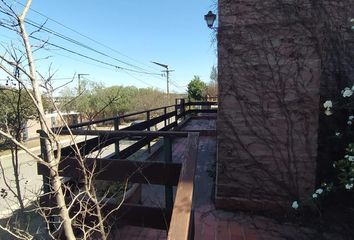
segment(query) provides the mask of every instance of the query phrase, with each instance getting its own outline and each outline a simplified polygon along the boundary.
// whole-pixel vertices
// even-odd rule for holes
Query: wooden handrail
[[[186,114],[202,112],[216,112],[216,109],[186,110],[186,106],[197,105],[214,105],[218,103],[208,103],[202,102],[186,103],[182,100],[180,104],[168,106],[106,119],[77,124],[69,127],[75,127],[70,131],[75,135],[89,135],[96,136],[78,144],[83,156],[90,152],[100,149],[128,137],[139,136],[143,138],[122,151],[118,150],[120,161],[115,161],[104,159],[87,159],[88,162],[99,162],[99,170],[103,170],[97,179],[110,180],[121,180],[125,178],[129,175],[131,181],[144,183],[147,176],[151,183],[169,186],[176,185],[178,180],[177,190],[173,205],[171,221],[160,221],[160,228],[164,222],[169,223],[168,234],[168,240],[185,240],[189,239],[193,236],[194,222],[193,201],[194,183],[198,150],[198,144],[200,133],[196,132],[182,132],[170,131],[171,129],[178,130],[179,124],[177,120],[181,118],[185,119]],[[183,137],[187,137],[187,147],[185,157],[182,164],[157,162],[148,164],[143,162],[128,161],[126,158],[154,139],[160,137],[168,138]],[[79,127],[101,122],[114,121],[120,118],[130,116],[146,113],[159,110],[163,110],[165,114],[151,119],[148,113],[147,120],[130,127],[119,130],[119,122],[115,124],[115,130],[92,130],[74,129]],[[75,156],[71,146],[66,146],[62,150],[63,161],[60,166],[63,170],[61,174],[64,176],[74,177],[81,174],[73,169]],[[142,131],[160,122],[165,122],[165,126],[158,131]],[[200,135],[215,135],[217,131],[203,131]],[[57,133],[64,136],[70,133],[64,128]],[[46,175],[46,170],[43,166],[38,169],[41,174]],[[156,209],[144,208],[147,213],[151,212],[156,213]],[[171,217],[171,208],[167,206],[165,210]],[[175,107],[174,111],[166,112],[167,107]],[[138,168],[143,173],[144,177],[140,174],[133,172]],[[175,120],[167,125],[166,120],[170,120],[172,116]],[[154,176],[157,171],[164,171],[158,176]],[[135,217],[131,222],[136,221]]]
[[[162,137],[168,136],[169,137],[187,137],[189,136],[188,132],[165,131],[138,131],[134,130],[130,131],[119,130],[115,131],[111,130],[71,130],[72,134],[75,135],[96,136],[103,136],[108,138],[115,137],[122,137],[141,136]],[[62,130],[61,135],[65,135],[69,134],[69,130]]]
[[[186,157],[183,162],[176,194],[170,225],[168,233],[168,240],[186,240],[190,239],[194,225],[193,218],[193,204],[194,182],[198,150],[198,145],[199,133],[188,133],[188,139]]]
[[[75,128],[87,126],[99,123],[110,122],[108,121],[113,121],[117,118],[124,118],[142,114],[146,114],[147,112],[151,112],[161,110],[165,110],[163,109],[168,108],[175,107],[175,105],[167,105],[169,106],[165,106],[157,108],[142,111],[130,113],[124,115],[116,116],[109,118],[102,119],[89,121],[81,123],[70,125],[69,128]],[[63,126],[64,127],[59,127],[53,128],[53,131],[57,131],[63,128],[63,129],[67,128]]]

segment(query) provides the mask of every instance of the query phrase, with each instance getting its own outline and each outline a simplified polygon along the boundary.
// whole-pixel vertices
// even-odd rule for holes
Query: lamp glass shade
[[[209,11],[208,14],[205,15],[204,18],[207,23],[207,25],[210,29],[212,27],[216,19],[216,15],[211,12],[213,11]]]

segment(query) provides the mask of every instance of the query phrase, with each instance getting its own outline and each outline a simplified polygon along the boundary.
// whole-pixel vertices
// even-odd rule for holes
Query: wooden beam
[[[92,152],[96,151],[114,143],[119,140],[124,138],[111,137],[109,136],[99,136],[101,137],[96,137],[82,141],[83,142],[78,142],[77,145],[80,150],[81,157],[82,156],[84,156]],[[72,156],[76,155],[76,153],[73,145],[71,145],[61,149],[61,155],[64,156]],[[84,131],[86,130],[82,130],[80,131]],[[56,155],[57,151],[55,151]]]
[[[123,115],[116,116],[114,117],[97,120],[94,120],[81,123],[75,124],[70,125],[69,128],[73,129],[76,128],[93,125],[94,124],[102,123],[110,121],[112,121],[116,118],[118,117],[122,119],[123,118],[139,115],[146,113],[147,111],[151,112],[165,109],[166,108],[176,107],[174,105],[170,105],[168,106],[167,106],[151,109],[143,111],[130,113]],[[67,129],[66,126],[64,126],[60,127],[52,128],[53,131],[59,134],[61,130],[65,130]]]
[[[94,136],[98,136],[105,137],[109,139],[115,137],[126,137],[141,136],[162,137],[166,136],[173,137],[188,137],[188,132],[163,131],[162,132],[160,128],[160,131],[148,131],[128,130],[126,131],[122,129],[122,130],[115,131],[111,130],[72,130],[73,135],[81,135]],[[62,132],[64,136],[70,133],[66,130],[63,130]],[[174,122],[170,124],[172,126],[176,123]]]
[[[172,112],[170,112],[164,115],[159,116],[146,121],[141,122],[136,124],[132,126],[127,127],[122,129],[123,131],[132,130],[144,130],[157,124],[175,115],[175,111]]]
[[[103,159],[87,158],[85,161],[86,166],[91,172],[94,168],[95,179],[99,180],[116,181],[126,181],[127,179],[131,182],[136,183],[146,183],[162,185],[170,184],[168,185],[177,186],[181,168],[181,163],[171,163],[146,161],[137,161],[117,159]],[[71,157],[62,160],[59,165],[60,176],[71,177],[78,180],[82,178],[82,170],[77,159]],[[43,165],[38,165],[38,173],[43,175],[48,172],[48,168]]]
[[[194,181],[197,158],[198,148],[198,143],[199,133],[190,133],[188,137],[188,141],[187,145],[188,147],[186,157],[183,162],[174,204],[170,226],[168,233],[168,240],[188,240],[191,234],[192,227],[194,223],[192,222],[193,216],[193,208],[192,210],[193,203]]]

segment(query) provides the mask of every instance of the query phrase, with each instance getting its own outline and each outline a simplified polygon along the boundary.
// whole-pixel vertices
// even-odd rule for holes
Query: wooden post
[[[181,111],[183,119],[184,121],[185,119],[185,99],[181,99]]]
[[[167,113],[167,109],[168,108],[164,107],[164,115],[168,114]],[[164,125],[166,128],[167,123],[166,118],[164,121]]]
[[[147,111],[146,114],[146,121],[149,121],[150,119],[150,111]],[[151,143],[149,140],[148,145],[148,152],[151,153]],[[150,131],[150,127],[149,128],[148,126],[147,131]]]
[[[166,163],[172,163],[172,139],[169,137],[164,137],[164,158]],[[172,211],[173,205],[173,187],[169,185],[165,185],[165,204],[166,209],[171,209]]]
[[[178,99],[175,99],[175,121],[177,127],[178,124]]]
[[[118,159],[119,158],[120,146],[119,140],[118,139],[115,143],[115,155]],[[114,130],[117,131],[119,130],[120,118],[118,117],[117,116],[114,120]]]

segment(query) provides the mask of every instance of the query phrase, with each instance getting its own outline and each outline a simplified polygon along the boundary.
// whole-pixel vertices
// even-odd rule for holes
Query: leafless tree
[[[60,112],[51,95],[52,103],[52,107],[56,110],[65,126],[69,130],[71,140],[74,144],[73,150],[78,168],[81,169],[83,187],[79,188],[73,188],[64,184],[60,174],[59,163],[62,159],[61,152],[61,144],[59,136],[51,127],[51,125],[46,120],[42,95],[44,90],[49,97],[53,90],[50,80],[53,76],[50,76],[43,81],[43,76],[38,77],[38,73],[35,65],[36,61],[33,53],[44,46],[45,42],[40,46],[34,48],[30,41],[30,37],[41,29],[37,29],[31,33],[27,32],[25,19],[30,8],[32,1],[28,0],[19,15],[13,7],[4,0],[2,0],[0,8],[8,17],[7,21],[2,22],[3,26],[9,28],[19,35],[22,41],[22,47],[12,48],[18,55],[10,55],[6,52],[0,56],[0,68],[7,76],[15,81],[28,94],[36,109],[41,130],[42,156],[36,156],[31,150],[24,146],[18,138],[5,129],[0,129],[0,135],[12,142],[13,145],[23,150],[48,171],[48,175],[46,180],[49,191],[42,195],[41,199],[46,198],[53,200],[54,206],[47,206],[39,205],[37,211],[42,214],[49,228],[49,234],[54,240],[62,231],[67,239],[76,239],[75,229],[81,229],[80,237],[87,239],[97,235],[100,239],[108,239],[109,227],[107,220],[111,212],[116,210],[103,214],[102,207],[105,203],[103,198],[97,196],[95,188],[95,166],[89,166],[78,145],[67,124],[66,120]],[[24,229],[18,229],[12,225],[1,226],[0,228],[19,239],[32,239],[33,237]],[[16,69],[23,77],[21,78],[11,70]],[[85,216],[96,219],[88,223]],[[22,193],[17,193],[20,199]],[[22,210],[25,207],[21,205]],[[53,213],[57,210],[57,214]],[[58,217],[53,218],[54,215]]]

